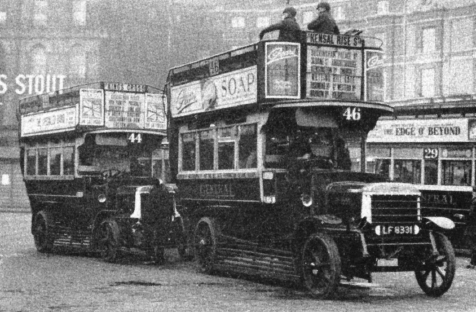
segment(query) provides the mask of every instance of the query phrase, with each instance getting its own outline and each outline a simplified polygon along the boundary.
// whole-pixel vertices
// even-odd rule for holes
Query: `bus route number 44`
[[[346,119],[347,120],[352,120],[356,121],[361,119],[361,112],[360,108],[351,107],[347,107],[343,115]]]
[[[132,143],[141,143],[142,141],[142,139],[141,134],[137,134],[133,133],[128,137],[128,140]]]

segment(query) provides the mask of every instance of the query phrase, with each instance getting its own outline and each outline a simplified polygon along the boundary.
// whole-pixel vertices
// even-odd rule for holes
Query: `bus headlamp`
[[[105,194],[100,194],[98,197],[98,201],[101,203],[107,202],[106,201],[107,198]]]
[[[308,207],[309,207],[313,204],[313,200],[311,196],[307,194],[302,194],[301,199],[303,206]]]

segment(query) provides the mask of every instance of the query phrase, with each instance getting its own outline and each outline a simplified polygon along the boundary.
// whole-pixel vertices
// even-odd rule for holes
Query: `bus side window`
[[[438,181],[438,162],[437,160],[433,160],[425,159],[425,167],[424,184],[427,185],[437,185]]]
[[[195,133],[186,133],[182,135],[182,170],[185,171],[191,171],[195,170],[195,166],[196,159],[195,161],[196,150]]]
[[[224,128],[218,128],[218,170],[229,169],[234,169],[235,165],[235,144],[237,127],[226,127]]]
[[[395,160],[394,169],[394,179],[396,182],[400,182],[417,184],[421,184],[421,160],[402,160],[398,159],[400,160]]]
[[[244,125],[240,126],[239,154],[239,168],[257,168],[257,140],[256,125],[254,124],[252,125]]]
[[[64,147],[63,150],[63,175],[73,175],[74,173],[74,147]]]
[[[50,175],[60,175],[61,173],[61,160],[62,148],[60,147],[53,147],[55,148],[50,148],[49,153],[50,151]]]
[[[471,170],[471,161],[461,161],[446,160],[442,161],[443,171],[443,178],[442,185],[470,185],[470,178],[472,173]]]
[[[27,175],[31,176],[36,175],[36,149],[27,149],[26,158],[27,156],[26,163],[26,175]]]
[[[46,148],[42,148],[38,149],[38,175],[47,175],[48,171],[48,166],[47,168],[48,160],[48,149]]]
[[[199,145],[199,170],[212,170],[214,165],[214,130],[206,130],[200,132],[199,137],[200,144]]]

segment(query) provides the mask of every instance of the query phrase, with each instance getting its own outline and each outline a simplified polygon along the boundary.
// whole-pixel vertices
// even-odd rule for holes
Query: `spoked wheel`
[[[325,234],[317,233],[309,236],[304,245],[302,252],[302,274],[304,285],[315,298],[326,298],[332,296],[336,291],[340,281],[341,269],[341,262],[337,247],[333,239]]]
[[[454,249],[446,236],[440,233],[433,232],[438,253],[438,255],[433,255],[422,263],[421,269],[415,271],[417,281],[422,290],[428,295],[434,297],[438,297],[444,294],[451,286],[455,273],[456,261]]]
[[[204,273],[212,273],[214,268],[214,264],[216,256],[216,242],[217,244],[216,235],[216,231],[213,220],[205,217],[200,220],[197,224],[195,231],[194,238],[195,254],[196,260],[199,266],[200,271]]]
[[[105,221],[101,224],[100,229],[101,237],[99,242],[99,246],[101,253],[101,257],[104,261],[109,262],[113,262],[117,261],[119,253],[118,250],[119,246],[118,237],[118,228],[117,224],[113,221]]]
[[[35,245],[38,252],[45,253],[51,252],[53,248],[53,239],[50,234],[48,230],[48,224],[46,214],[41,212],[36,215],[35,222],[33,228],[33,232]]]

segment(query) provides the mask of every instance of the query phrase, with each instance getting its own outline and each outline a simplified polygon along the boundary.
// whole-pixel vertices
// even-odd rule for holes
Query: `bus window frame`
[[[469,171],[470,169],[470,182],[469,186],[475,185],[476,173],[476,151],[474,146],[468,147],[455,146],[447,144],[442,144],[436,147],[431,147],[438,150],[438,157],[429,159],[423,156],[420,158],[411,157],[403,158],[396,158],[394,152],[397,147],[393,146],[389,147],[388,145],[372,144],[367,149],[367,151],[374,149],[389,148],[391,153],[389,157],[385,157],[377,156],[373,157],[367,154],[372,160],[366,160],[366,167],[368,168],[370,162],[375,162],[380,159],[390,159],[391,163],[389,178],[394,182],[395,175],[394,170],[395,160],[420,160],[421,164],[421,182],[414,185],[419,185],[423,187],[427,186],[430,187],[440,186],[449,187],[466,187],[469,185],[453,184],[444,184],[443,162],[448,161],[452,162],[459,161],[466,161],[470,162]],[[437,165],[437,184],[425,184],[425,178],[426,172],[425,168],[427,161],[436,161]],[[444,149],[459,150],[471,150],[471,157],[444,157]],[[414,148],[423,150],[429,146],[423,145],[417,144]]]
[[[25,144],[23,147],[25,150],[23,162],[24,173],[24,180],[70,180],[74,179],[77,166],[76,164],[77,146],[75,141],[49,139],[44,143],[37,142],[30,144]],[[60,160],[60,174],[51,175],[51,151],[54,149],[61,149]],[[64,163],[65,159],[64,154],[66,148],[73,148],[73,172],[70,174],[64,174]],[[46,150],[46,174],[39,174],[40,160],[39,162],[40,154],[40,150]],[[28,156],[29,151],[35,151],[35,167],[34,174],[29,174],[28,167],[29,169]]]
[[[256,171],[259,166],[258,160],[259,148],[259,121],[251,121],[247,122],[234,124],[221,124],[217,126],[214,124],[209,127],[191,130],[185,129],[181,129],[179,133],[179,145],[178,149],[179,153],[178,158],[178,173],[182,174],[216,172],[225,172],[252,171]],[[251,168],[240,168],[239,160],[241,132],[241,126],[255,126],[256,166]],[[199,134],[204,131],[213,131],[214,145],[214,149],[213,153],[214,157],[214,162],[213,169],[200,169],[200,161]],[[195,150],[195,170],[183,170],[184,158],[183,160],[184,145],[183,136],[187,134],[194,134]],[[233,162],[233,168],[229,169],[219,169],[219,152],[218,148],[220,143],[231,143],[232,141],[234,145]],[[228,138],[220,139],[219,134],[219,129],[231,128],[235,132],[234,137]]]

